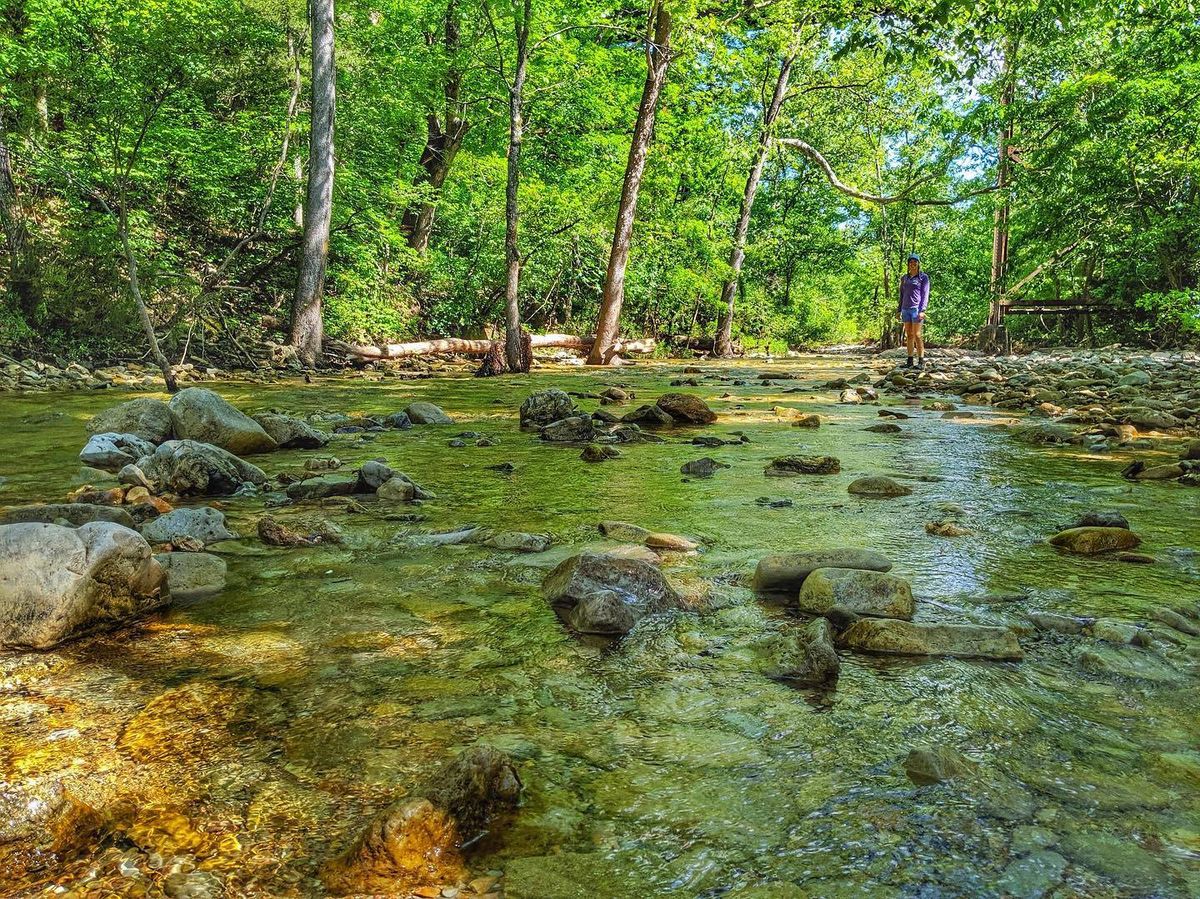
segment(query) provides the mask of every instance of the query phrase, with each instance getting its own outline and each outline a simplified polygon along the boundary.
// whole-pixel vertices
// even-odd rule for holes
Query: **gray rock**
[[[1073,635],[1081,634],[1085,628],[1091,625],[1095,619],[1068,616],[1050,612],[1034,610],[1028,613],[1027,617],[1038,630]]]
[[[1140,681],[1152,684],[1179,684],[1185,677],[1167,661],[1148,651],[1132,647],[1098,644],[1080,649],[1076,656],[1079,667],[1091,674],[1110,679]]]
[[[892,562],[884,556],[874,551],[854,548],[836,548],[821,550],[764,556],[758,563],[753,580],[753,590],[762,593],[793,593],[799,590],[807,576],[819,568],[831,568],[854,569],[886,572],[891,570]]]
[[[1120,378],[1118,382],[1118,386],[1148,386],[1151,382],[1151,377],[1147,372],[1140,370],[1134,370]]]
[[[703,400],[696,396],[682,393],[670,393],[660,396],[655,405],[664,412],[674,421],[687,424],[709,424],[717,421],[717,415]]]
[[[625,423],[649,426],[662,426],[674,424],[675,419],[667,412],[656,405],[644,405],[622,416],[621,421]]]
[[[709,457],[705,457],[700,459],[687,462],[682,465],[680,469],[681,473],[687,476],[698,478],[711,478],[719,469],[729,469],[730,465]]]
[[[81,451],[79,457],[81,463],[109,472],[117,472],[126,465],[136,463],[139,458],[154,451],[154,443],[135,435],[106,432],[93,435]]]
[[[1175,630],[1190,636],[1200,636],[1200,623],[1194,621],[1174,610],[1164,607],[1157,607],[1151,611],[1151,617]]]
[[[182,390],[169,401],[174,436],[180,440],[191,440],[216,446],[234,454],[247,454],[274,450],[277,444],[258,423],[234,407],[213,391],[204,388],[190,387]]]
[[[484,545],[496,549],[517,552],[542,552],[549,548],[552,542],[550,536],[543,534],[535,534],[513,531],[495,533],[483,541]]]
[[[1121,513],[1114,511],[1098,511],[1086,513],[1080,516],[1071,527],[1075,528],[1092,527],[1119,528],[1130,529],[1129,521]]]
[[[824,686],[836,681],[841,666],[834,646],[832,626],[825,618],[815,618],[801,628],[791,628],[768,634],[753,646],[758,662],[758,671],[765,676],[790,681],[803,686]]]
[[[324,475],[288,485],[285,491],[288,497],[297,501],[302,501],[327,498],[334,496],[347,496],[358,492],[358,478],[349,479],[330,475]]]
[[[266,474],[255,466],[216,446],[191,440],[172,440],[159,445],[154,453],[139,460],[137,466],[157,493],[171,492],[182,496],[227,495],[234,493],[245,483],[261,485],[267,482]]]
[[[105,433],[130,434],[157,444],[169,439],[172,433],[172,417],[167,403],[153,398],[145,397],[128,401],[103,411],[92,418],[86,425],[90,434]]]
[[[540,427],[574,416],[575,411],[574,404],[569,395],[561,390],[552,388],[538,391],[530,395],[522,402],[519,413],[521,427],[531,426]]]
[[[53,503],[10,507],[0,511],[0,525],[27,523],[65,524],[75,527],[94,521],[107,521],[132,529],[136,529],[136,524],[128,511],[120,507],[83,503]]]
[[[598,553],[586,552],[565,560],[548,575],[542,585],[545,598],[572,626],[584,633],[624,634],[644,615],[682,607],[682,600],[656,567],[639,560]],[[628,616],[617,610],[614,600],[619,602],[629,610]],[[584,610],[575,613],[575,607],[586,601]]]
[[[308,423],[300,419],[276,413],[260,413],[252,417],[275,442],[279,448],[288,449],[294,448],[313,449],[325,446],[331,440],[330,435],[315,428]]]
[[[392,413],[384,417],[382,421],[383,426],[387,428],[405,430],[413,428],[413,422],[404,411]]]
[[[403,478],[394,476],[377,488],[376,495],[381,501],[407,503],[412,501],[415,497],[416,488],[414,484]]]
[[[876,498],[892,498],[911,495],[913,493],[912,489],[886,476],[869,476],[854,480],[847,488],[848,492],[854,495]]]
[[[540,434],[541,439],[550,442],[589,442],[595,437],[595,430],[591,417],[581,415],[570,417],[550,423],[542,428]]]
[[[801,611],[816,615],[823,615],[832,607],[837,606],[857,614],[894,618],[911,619],[916,608],[910,586],[906,581],[890,574],[867,570],[829,567],[816,569],[804,580],[798,596],[797,606]]]
[[[1092,555],[1115,551],[1133,549],[1141,543],[1140,538],[1127,528],[1117,527],[1077,527],[1062,531],[1049,539],[1051,545],[1075,554]]]
[[[441,425],[454,423],[454,419],[437,406],[428,402],[418,401],[410,404],[404,411],[413,424],[432,424]]]
[[[149,543],[135,531],[110,522],[93,521],[74,529],[48,524],[17,524],[0,527],[0,646],[45,649],[94,630],[114,626],[168,603],[170,596],[164,570],[152,557]]]
[[[381,460],[369,460],[362,465],[358,472],[358,484],[354,492],[359,493],[370,493],[375,492],[385,483],[394,477],[396,472]]]
[[[218,556],[201,552],[174,552],[157,554],[153,557],[165,569],[172,598],[177,600],[201,598],[223,590],[225,586],[227,570],[226,562]]]
[[[205,545],[225,540],[237,539],[238,535],[229,530],[225,524],[224,514],[219,510],[209,507],[175,509],[148,522],[141,529],[143,536],[149,541],[157,543],[175,542],[179,537],[189,537],[199,540]]]
[[[919,624],[896,619],[878,618],[861,618],[839,635],[839,645],[854,650],[873,653],[924,656],[936,656],[1006,660],[1021,660],[1023,655],[1015,634],[1007,628],[961,624]]]
[[[599,523],[599,531],[606,537],[616,540],[635,543],[642,543],[651,532],[647,529],[633,524],[617,521],[603,521]]]

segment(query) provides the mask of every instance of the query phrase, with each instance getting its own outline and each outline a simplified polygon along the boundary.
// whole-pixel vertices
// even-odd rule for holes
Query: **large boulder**
[[[261,469],[216,446],[191,440],[170,440],[158,446],[154,453],[140,459],[136,467],[157,493],[172,493],[183,496],[226,495],[234,493],[245,483],[261,485],[266,483],[267,477]]]
[[[453,424],[454,420],[439,407],[432,403],[421,401],[417,401],[410,404],[404,411],[413,424]]]
[[[166,573],[171,595],[174,600],[188,600],[201,598],[221,591],[225,586],[227,570],[226,562],[218,556],[202,552],[173,552],[156,554],[154,558],[162,566]]]
[[[206,545],[224,540],[237,539],[238,535],[226,527],[224,515],[220,510],[209,507],[175,509],[148,522],[141,529],[143,536],[149,541],[157,543],[166,543],[177,542],[179,538],[193,538]]]
[[[673,424],[675,420],[668,412],[656,405],[643,405],[621,417],[623,423],[654,427]]]
[[[234,454],[247,454],[275,450],[276,443],[260,424],[238,410],[216,393],[205,388],[191,387],[178,392],[169,403],[175,438],[182,440],[191,440],[216,446]]]
[[[803,612],[820,616],[836,605],[856,614],[893,618],[911,619],[915,610],[914,599],[908,582],[890,574],[866,570],[842,568],[821,568],[812,572],[804,581],[798,595],[797,606]]]
[[[807,577],[814,571],[821,568],[854,569],[881,572],[891,571],[892,562],[884,556],[874,551],[854,548],[835,548],[820,550],[764,556],[758,563],[753,580],[754,591],[762,593],[793,594],[799,590]]]
[[[1114,551],[1127,550],[1137,547],[1141,541],[1139,537],[1127,528],[1121,527],[1104,527],[1087,526],[1067,529],[1051,537],[1049,541],[1051,545],[1075,554],[1092,555]]]
[[[85,465],[115,473],[128,464],[133,464],[141,457],[153,452],[155,444],[136,435],[111,432],[93,434],[79,454],[80,461]]]
[[[574,412],[574,405],[570,397],[562,390],[552,388],[534,392],[524,400],[520,408],[520,423],[522,427],[531,426],[541,427],[572,416]]]
[[[920,624],[890,618],[863,618],[856,621],[840,634],[840,646],[854,650],[873,653],[920,656],[937,656],[1007,660],[1021,660],[1023,654],[1014,632],[1007,628],[964,624]]]
[[[157,399],[144,397],[121,403],[94,416],[87,424],[87,429],[90,434],[109,433],[130,434],[157,444],[171,438],[173,422],[170,409],[167,403]]]
[[[702,399],[696,396],[682,393],[669,393],[661,396],[657,401],[657,407],[668,414],[674,421],[689,424],[709,424],[717,421],[717,416]]]
[[[127,510],[119,507],[87,503],[50,503],[10,507],[0,511],[0,525],[30,523],[62,524],[75,527],[94,521],[107,521],[132,529],[136,528],[136,523]]]
[[[581,633],[616,635],[627,633],[645,615],[682,606],[682,599],[655,566],[639,560],[600,553],[587,552],[567,558],[547,576],[542,585],[545,597],[570,626]]]
[[[294,417],[273,413],[260,413],[253,416],[253,420],[273,439],[279,448],[286,449],[298,448],[303,449],[314,449],[326,446],[331,436],[315,428],[307,422]]]
[[[134,530],[109,522],[91,522],[74,529],[51,524],[17,524],[0,527],[0,647],[49,648],[74,637],[122,622],[168,603],[170,595],[164,570],[153,558],[148,542]]]

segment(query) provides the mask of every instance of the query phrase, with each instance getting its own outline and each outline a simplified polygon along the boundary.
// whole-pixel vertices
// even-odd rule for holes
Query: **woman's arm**
[[[920,313],[924,313],[928,304],[930,289],[930,280],[927,274],[920,286],[920,300],[918,310]]]

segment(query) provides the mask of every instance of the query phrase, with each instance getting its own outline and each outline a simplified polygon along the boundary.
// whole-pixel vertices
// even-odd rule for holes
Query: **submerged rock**
[[[185,439],[167,441],[156,448],[154,453],[140,459],[136,466],[147,483],[152,484],[156,493],[173,493],[183,496],[228,495],[234,493],[245,483],[264,485],[268,479],[263,471],[217,446]]]
[[[111,433],[130,434],[157,444],[169,439],[172,433],[172,419],[170,409],[167,403],[157,399],[145,397],[121,403],[94,416],[86,425],[90,434]]]
[[[926,746],[911,749],[904,762],[904,769],[910,780],[919,785],[928,785],[945,782],[968,774],[975,770],[975,765],[959,752],[949,747],[941,746]]]
[[[1117,528],[1130,529],[1129,521],[1121,513],[1114,511],[1097,511],[1082,514],[1072,525],[1070,529],[1090,527]]]
[[[525,553],[542,552],[549,548],[552,542],[550,536],[545,534],[536,534],[514,531],[504,531],[492,535],[483,540],[483,545],[500,550]]]
[[[569,395],[562,390],[551,388],[533,393],[522,402],[519,413],[521,427],[532,426],[541,427],[571,417],[575,410],[574,404]]]
[[[767,677],[785,680],[804,686],[826,686],[836,681],[840,670],[840,663],[833,643],[833,631],[829,622],[822,617],[810,621],[802,628],[791,628],[769,634],[754,644],[753,648],[759,672]]]
[[[262,542],[271,545],[285,547],[306,546],[320,544],[339,544],[343,543],[341,531],[330,523],[322,521],[301,521],[294,527],[282,523],[273,517],[268,515],[260,518],[257,524],[257,532]]]
[[[856,614],[894,618],[911,619],[916,608],[909,584],[902,579],[883,572],[846,568],[818,568],[805,578],[798,595],[797,606],[801,611],[821,616],[835,605]]]
[[[717,416],[702,399],[696,396],[682,393],[669,393],[661,396],[657,401],[656,406],[664,412],[673,420],[677,422],[692,424],[711,424],[717,420]]]
[[[166,604],[170,597],[165,570],[153,559],[148,542],[136,531],[108,522],[91,522],[74,529],[48,524],[17,524],[0,527],[0,646],[44,649],[89,632],[119,624]]]
[[[789,455],[774,459],[764,470],[764,475],[771,477],[788,477],[807,474],[812,475],[826,475],[840,473],[840,462],[837,458],[830,456],[811,456]]]
[[[645,615],[683,606],[683,601],[655,566],[642,561],[598,553],[586,552],[565,560],[548,575],[542,585],[545,598],[574,629],[582,633],[617,635],[626,633]]]
[[[300,419],[276,413],[261,413],[253,416],[253,420],[274,440],[279,448],[286,449],[294,448],[313,449],[325,446],[331,439],[329,435],[315,428],[308,423]]]
[[[604,536],[615,540],[639,543],[643,542],[651,532],[647,529],[633,524],[617,521],[601,521],[598,526],[600,531]]]
[[[892,498],[911,495],[913,493],[912,489],[886,476],[870,476],[857,479],[850,484],[847,489],[850,494],[875,498]]]
[[[116,473],[126,465],[136,463],[139,458],[154,452],[154,443],[135,435],[110,432],[93,434],[79,454],[80,463],[109,472]]]
[[[1023,654],[1015,634],[1007,628],[961,624],[919,624],[895,619],[875,618],[862,618],[852,624],[840,635],[839,642],[844,647],[864,652],[905,655],[1020,660]]]
[[[1061,532],[1050,538],[1049,543],[1053,546],[1078,554],[1090,555],[1136,548],[1141,542],[1140,538],[1125,527],[1093,527],[1089,526],[1072,528]]]
[[[479,837],[497,816],[515,807],[523,787],[513,762],[501,752],[485,747],[471,747],[446,765],[411,798],[405,798],[381,813],[349,848],[326,865],[321,875],[327,888],[336,894],[407,892],[416,889],[464,881],[467,873],[461,852],[464,845]]]
[[[886,572],[891,570],[892,562],[884,556],[874,551],[854,548],[836,548],[830,549],[764,556],[758,563],[753,580],[753,590],[762,593],[793,593],[800,589],[805,579],[814,571],[821,568],[853,569]]]
[[[581,452],[580,457],[583,461],[591,463],[597,463],[607,461],[620,456],[620,452],[614,447],[606,445],[602,446],[597,444],[588,444]]]
[[[680,472],[686,476],[698,478],[711,478],[719,469],[727,469],[732,467],[728,464],[709,457],[705,457],[682,464]]]
[[[170,543],[181,537],[195,538],[205,545],[225,540],[237,539],[237,534],[226,528],[224,514],[220,511],[210,507],[177,509],[162,515],[142,526],[142,534],[147,540],[158,543]]]
[[[216,393],[205,388],[191,387],[180,391],[169,402],[173,433],[178,440],[191,440],[219,447],[236,455],[271,451],[276,448],[276,443],[258,423],[238,410]]]
[[[1059,843],[1063,853],[1075,864],[1084,866],[1109,879],[1141,893],[1157,893],[1173,881],[1169,870],[1154,856],[1131,839],[1118,837],[1104,832],[1075,832],[1066,837]]]
[[[163,568],[166,573],[171,595],[174,600],[185,600],[201,598],[220,591],[225,587],[227,568],[226,562],[218,556],[201,552],[173,552],[156,554],[154,558]]]

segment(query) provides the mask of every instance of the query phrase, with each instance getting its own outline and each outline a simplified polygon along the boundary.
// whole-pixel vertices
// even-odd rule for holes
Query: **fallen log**
[[[364,360],[397,359],[417,356],[454,354],[479,356],[488,354],[496,345],[502,348],[504,342],[483,339],[443,338],[430,340],[376,346],[327,340],[325,345],[328,349]],[[587,353],[594,342],[594,337],[562,334],[530,335],[531,348],[565,348]],[[654,352],[655,342],[653,338],[633,340],[617,340],[613,350],[618,354],[642,354]]]

